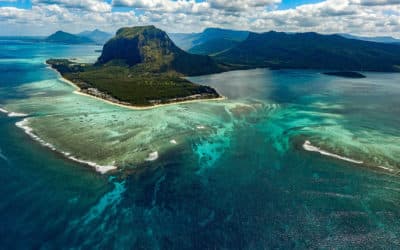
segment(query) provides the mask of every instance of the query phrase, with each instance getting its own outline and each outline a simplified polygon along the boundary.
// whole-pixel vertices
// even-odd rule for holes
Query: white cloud
[[[111,5],[107,3],[102,0],[32,0],[32,4],[35,5],[54,5],[54,4],[62,6],[67,8],[80,9],[96,12],[107,12],[111,11]]]
[[[211,11],[213,9],[220,10],[228,12],[238,12],[247,10],[253,8],[261,8],[278,4],[282,1],[280,0],[210,0],[202,2],[197,2],[193,0],[175,0],[177,1],[169,0],[113,0],[112,5],[119,7],[130,7],[143,9],[151,11],[178,12],[194,13],[203,12],[207,10]]]
[[[291,32],[312,31],[324,33],[352,33],[362,35],[389,35],[399,37],[400,25],[400,4],[396,4],[399,0],[326,0],[319,3],[302,5],[292,9],[280,10],[270,7],[278,4],[281,0],[209,0],[205,2],[197,2],[193,0],[114,0],[112,4],[99,0],[33,0],[33,6],[31,10],[26,10],[10,7],[0,7],[0,34],[20,33],[39,34],[48,34],[56,30],[61,29],[72,32],[78,32],[82,30],[98,28],[113,32],[122,26],[146,25],[153,24],[170,32],[188,32],[199,31],[207,27],[217,27],[239,29],[248,29],[260,32],[274,30]],[[111,6],[125,6],[125,12],[115,12],[111,11]],[[140,8],[140,14],[135,13]]]
[[[248,0],[209,0],[208,3],[209,3],[211,8],[212,8],[229,11],[244,11],[253,8],[257,8],[261,7],[261,8],[278,4],[282,1],[278,0],[252,0],[254,1]]]
[[[400,4],[400,0],[353,0],[353,3],[361,5],[370,6],[376,6],[389,5],[393,5]]]
[[[252,29],[262,31],[271,29],[283,31],[297,32],[302,31],[313,31],[325,33],[350,33],[362,35],[387,35],[398,36],[397,30],[399,29],[397,20],[399,20],[399,8],[391,6],[368,6],[362,5],[353,1],[341,0],[326,0],[326,1],[314,4],[303,5],[293,9],[285,10],[278,10],[267,12],[263,12],[251,25]],[[386,12],[390,9],[390,13]]]
[[[157,12],[170,12],[177,13],[175,12],[190,13],[197,13],[202,12],[208,9],[208,4],[204,2],[198,3],[193,0],[179,0],[175,1],[167,0],[113,0],[112,5],[118,7],[129,7],[147,10]]]

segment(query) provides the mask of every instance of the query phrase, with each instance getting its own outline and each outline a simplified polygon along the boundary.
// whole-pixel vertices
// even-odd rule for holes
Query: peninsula
[[[118,104],[139,107],[148,107],[156,105],[188,101],[222,98],[212,87],[195,84],[182,77],[189,76],[216,73],[227,70],[226,66],[216,63],[210,56],[189,54],[176,46],[169,38],[165,32],[153,26],[139,26],[119,29],[114,37],[105,44],[101,54],[96,63],[92,64],[79,63],[65,59],[50,59],[46,61],[51,67],[59,72],[63,77],[78,87],[80,92]]]

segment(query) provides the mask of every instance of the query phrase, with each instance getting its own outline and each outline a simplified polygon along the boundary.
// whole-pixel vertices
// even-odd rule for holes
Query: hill
[[[113,35],[102,31],[97,29],[96,29],[92,31],[84,31],[78,34],[77,35],[81,37],[85,37],[88,38],[98,44],[104,45],[102,44],[104,44],[110,39],[114,36]]]
[[[44,41],[53,43],[70,44],[87,44],[94,43],[94,41],[86,37],[82,37],[77,35],[72,34],[62,31],[58,31],[45,38]]]
[[[181,77],[185,75],[196,75],[220,72],[225,69],[208,56],[192,55],[178,48],[169,38],[165,32],[152,26],[139,26],[141,27],[122,28],[117,31],[116,35],[103,46],[102,53],[95,64],[80,64],[64,59],[51,59],[46,62],[60,72],[62,76],[76,84],[82,92],[120,104],[142,106],[192,100],[218,98],[219,94],[211,87],[194,84]]]
[[[101,55],[98,60],[97,64],[120,64],[121,62],[130,66],[134,66],[138,69],[148,72],[158,73],[171,71],[190,76],[214,73],[223,71],[222,69],[214,60],[207,56],[196,55],[190,54],[177,47],[169,38],[165,32],[152,26],[140,26],[142,27],[124,28],[119,29],[114,37],[105,44]]]
[[[202,51],[211,51],[214,53],[228,49],[232,46],[232,43],[244,41],[247,37],[249,33],[248,31],[240,31],[224,29],[216,28],[206,28],[203,32],[199,33],[189,33],[191,34],[180,33],[170,34],[172,40],[181,48],[188,51],[201,52],[202,54],[206,54]],[[221,43],[221,45],[216,45],[215,46],[216,42]],[[216,52],[216,46],[220,49]],[[200,46],[201,49],[195,48]],[[207,47],[211,47],[210,49]]]
[[[344,38],[338,35],[323,35],[316,33],[300,33],[290,34],[272,31],[260,34],[256,33],[251,33],[247,39],[228,51],[218,54],[215,58],[222,62],[238,65],[243,65],[251,67],[292,68],[317,69],[330,69],[348,71],[382,71],[387,72],[400,71],[400,45],[377,43]]]

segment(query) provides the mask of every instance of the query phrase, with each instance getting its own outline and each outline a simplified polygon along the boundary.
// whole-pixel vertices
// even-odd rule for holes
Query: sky
[[[311,31],[328,34],[335,33],[347,33],[365,36],[392,36],[400,39],[400,0],[0,0],[0,35],[47,35],[58,30],[76,33],[97,28],[109,32],[114,32],[120,27],[144,25],[152,24],[169,32],[199,32],[208,27],[215,27],[262,32],[273,30],[288,32],[306,32]]]

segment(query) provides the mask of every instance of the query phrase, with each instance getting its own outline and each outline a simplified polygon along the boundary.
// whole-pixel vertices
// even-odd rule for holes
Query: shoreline
[[[66,83],[75,88],[76,89],[72,92],[75,94],[92,98],[105,102],[109,104],[133,110],[149,110],[163,107],[173,105],[201,102],[214,101],[220,101],[225,100],[228,98],[224,96],[216,97],[218,98],[198,99],[188,100],[172,102],[171,103],[159,104],[148,106],[143,106],[127,105],[119,103],[114,102],[109,100],[92,95],[82,92],[80,87],[71,81],[63,77],[60,72],[55,69],[51,67],[51,65],[45,62],[45,66],[46,64],[51,70],[55,71],[59,75],[58,79]]]
[[[100,165],[92,161],[79,159],[68,152],[62,151],[58,149],[52,144],[44,140],[34,133],[32,128],[28,126],[29,118],[25,118],[15,123],[16,126],[21,129],[34,141],[39,142],[39,144],[61,155],[67,159],[78,163],[84,165],[91,167],[97,172],[101,174],[105,174],[111,171],[114,171],[118,169],[118,167],[113,165]],[[185,103],[190,103],[202,101],[209,101],[224,100],[227,98],[223,96],[217,98],[203,99],[188,100],[168,103],[164,104],[159,104],[146,107],[141,107],[130,105],[126,105],[114,102],[98,97],[81,92],[81,88],[71,81],[63,77],[60,72],[53,68],[45,62],[44,64],[50,69],[55,71],[59,75],[58,79],[66,83],[71,86],[75,89],[72,93],[84,96],[94,98],[107,103],[113,105],[134,110],[147,110],[161,107],[169,105],[173,105]],[[4,113],[9,117],[25,117],[30,115],[23,113],[10,112],[4,108],[0,108],[0,113]],[[154,151],[149,154],[145,161],[154,161],[158,159],[158,152]],[[170,143],[176,144],[176,142],[172,142]]]

